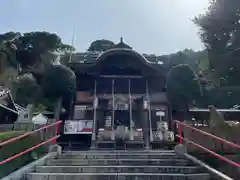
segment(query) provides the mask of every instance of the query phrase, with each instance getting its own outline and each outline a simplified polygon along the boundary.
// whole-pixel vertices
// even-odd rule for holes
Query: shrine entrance
[[[137,143],[140,146],[144,146],[143,130],[142,119],[140,119],[141,115],[140,105],[139,104],[145,95],[145,79],[140,76],[102,76],[96,80],[96,90],[95,101],[97,101],[96,106],[96,119],[97,123],[96,132],[96,143],[103,146],[104,145],[109,146],[110,144],[115,145],[123,144],[123,141],[129,144]],[[132,88],[138,83],[139,88]],[[143,86],[143,88],[140,87]]]

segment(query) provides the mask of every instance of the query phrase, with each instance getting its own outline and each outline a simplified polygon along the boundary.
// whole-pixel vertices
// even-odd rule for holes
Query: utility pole
[[[72,40],[71,45],[73,48],[75,37],[75,30],[73,29]],[[72,62],[72,55],[73,53],[72,48],[70,52],[69,62]]]

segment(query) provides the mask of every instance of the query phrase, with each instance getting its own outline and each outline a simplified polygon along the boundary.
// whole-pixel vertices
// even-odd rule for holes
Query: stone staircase
[[[210,180],[210,175],[202,168],[192,162],[177,156],[174,151],[167,150],[157,151],[116,151],[118,150],[110,151],[97,151],[92,151],[65,152],[53,159],[47,159],[44,166],[37,166],[35,172],[29,173],[26,176],[25,180]]]

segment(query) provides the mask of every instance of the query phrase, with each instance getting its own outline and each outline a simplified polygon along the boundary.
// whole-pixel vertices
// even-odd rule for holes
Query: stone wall
[[[229,153],[240,153],[237,149],[225,144],[225,143],[218,142],[212,138],[208,137],[207,136],[195,131],[189,130],[191,129],[184,128],[183,133],[184,131],[184,137],[190,140],[207,148],[214,151]],[[222,138],[237,144],[240,144],[240,140],[239,136],[240,132],[240,128],[239,126],[233,127],[228,126],[230,125],[225,125],[221,124],[214,127],[195,127],[206,132]],[[194,146],[190,145],[188,145],[189,150],[192,152],[196,151],[200,151],[199,148],[195,148]]]
[[[205,125],[197,126],[194,127],[210,134],[217,136],[234,143],[236,144],[240,144],[240,137],[239,139],[240,131],[240,123],[235,123],[231,121],[226,121],[221,113],[217,111],[217,109],[213,106],[209,106],[209,125]],[[217,141],[212,138],[195,131],[192,130],[188,128],[184,128],[183,130],[185,138],[186,138],[211,150],[216,152],[232,153],[236,153],[240,154],[240,152],[238,149],[224,143]],[[199,151],[199,148],[196,148],[192,146],[188,146],[190,151]]]

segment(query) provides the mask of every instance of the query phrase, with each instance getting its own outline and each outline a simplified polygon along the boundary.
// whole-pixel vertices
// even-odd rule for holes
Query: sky
[[[159,55],[173,53],[186,48],[191,48],[195,50],[201,50],[203,46],[197,34],[199,29],[191,20],[197,15],[204,12],[208,5],[208,0],[117,0],[28,0],[1,0],[0,23],[0,33],[11,31],[23,32],[38,31],[48,31],[58,34],[62,39],[64,43],[71,44],[74,30],[74,45],[78,51],[85,51],[89,46],[92,41],[100,39],[106,39],[111,40],[116,43],[120,42],[120,37],[123,37],[125,43],[129,45],[138,52]]]

